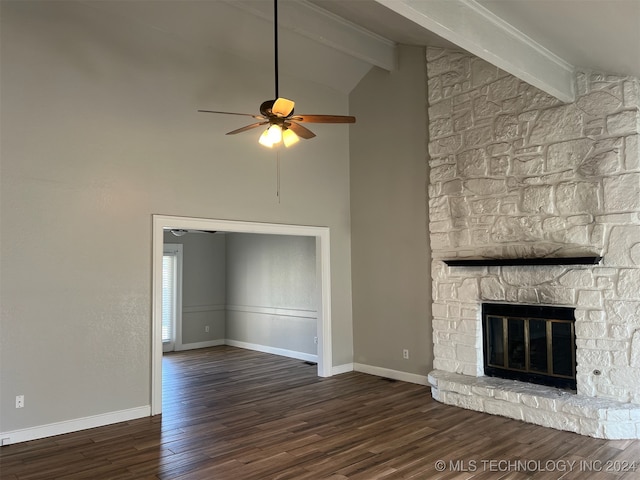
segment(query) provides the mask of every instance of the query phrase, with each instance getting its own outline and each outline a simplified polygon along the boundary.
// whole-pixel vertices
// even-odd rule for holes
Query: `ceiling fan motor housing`
[[[272,112],[272,108],[275,102],[275,100],[269,100],[265,101],[261,104],[259,109],[260,113],[266,117],[269,117],[273,115]]]

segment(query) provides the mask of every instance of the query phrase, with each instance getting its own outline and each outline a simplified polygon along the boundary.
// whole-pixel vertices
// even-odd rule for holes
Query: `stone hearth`
[[[430,145],[429,226],[431,236],[433,284],[434,370],[429,377],[434,398],[446,403],[602,438],[640,438],[640,155],[638,145],[640,126],[640,88],[638,79],[583,71],[576,75],[577,101],[567,105],[470,54],[430,48],[427,52]],[[481,302],[575,307],[577,394],[519,382],[483,377]],[[447,267],[444,259],[569,257],[589,255],[603,256],[601,263],[593,265]]]
[[[490,377],[477,377],[441,371],[432,371],[427,379],[432,386],[432,395],[434,399],[446,404],[497,415],[501,415],[539,425],[573,432],[598,438],[616,439],[637,438],[637,427],[640,423],[640,405],[577,394],[555,388]]]

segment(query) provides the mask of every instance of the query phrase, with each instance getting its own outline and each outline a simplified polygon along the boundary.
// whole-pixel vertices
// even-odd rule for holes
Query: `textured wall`
[[[567,105],[470,54],[434,49],[427,50],[429,99],[431,183],[429,189],[430,230],[433,259],[434,368],[477,376],[483,374],[479,312],[481,301],[577,306],[578,393],[640,403],[640,219],[640,157],[638,147],[639,119],[639,79],[585,72],[577,74],[577,101]],[[593,267],[513,267],[447,268],[442,259],[460,257],[515,257],[562,256],[587,253],[603,254],[603,264]]]
[[[152,214],[289,224],[326,226],[331,229],[332,339],[333,364],[341,365],[352,361],[351,289],[350,278],[349,127],[330,125],[313,129],[319,136],[280,153],[280,199],[276,197],[276,152],[258,146],[256,133],[225,137],[224,133],[245,124],[239,117],[198,114],[198,107],[251,112],[274,92],[272,71],[211,48],[200,48],[165,32],[100,11],[85,2],[1,2],[1,134],[1,235],[0,430],[4,432],[145,407],[150,401]],[[348,97],[324,86],[282,75],[281,86],[304,110],[348,114]],[[25,409],[15,409],[15,395],[25,394]]]

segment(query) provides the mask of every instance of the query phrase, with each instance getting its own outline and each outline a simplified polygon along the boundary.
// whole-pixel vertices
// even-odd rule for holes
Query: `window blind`
[[[173,253],[169,254],[165,253],[163,256],[162,281],[162,342],[174,342],[174,330],[176,310],[176,273],[177,255]]]

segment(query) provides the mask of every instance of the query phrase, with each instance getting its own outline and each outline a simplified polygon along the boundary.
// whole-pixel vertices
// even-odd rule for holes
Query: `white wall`
[[[281,153],[281,197],[276,199],[276,152],[263,150],[257,143],[257,132],[227,138],[223,133],[245,124],[240,118],[199,114],[196,109],[222,107],[251,112],[272,95],[272,73],[212,50],[200,50],[160,31],[112,17],[85,4],[61,2],[2,2],[1,134],[2,186],[1,272],[2,288],[0,430],[4,432],[150,405],[151,290],[151,214],[325,226],[331,228],[333,364],[338,366],[352,361],[348,126],[316,126],[318,137]],[[347,97],[318,85],[284,76],[280,91],[297,100],[301,110],[316,111],[319,104],[327,113],[348,114]],[[14,409],[14,398],[25,394],[25,409]]]
[[[430,301],[429,246],[427,238],[426,185],[427,181],[426,64],[424,49],[416,47],[400,47],[398,69],[390,73],[374,68],[350,95],[351,112],[359,118],[351,133],[352,285],[353,289],[354,339],[354,361],[359,364],[419,375],[425,380],[432,363]],[[409,359],[403,359],[403,349],[409,349]]]

